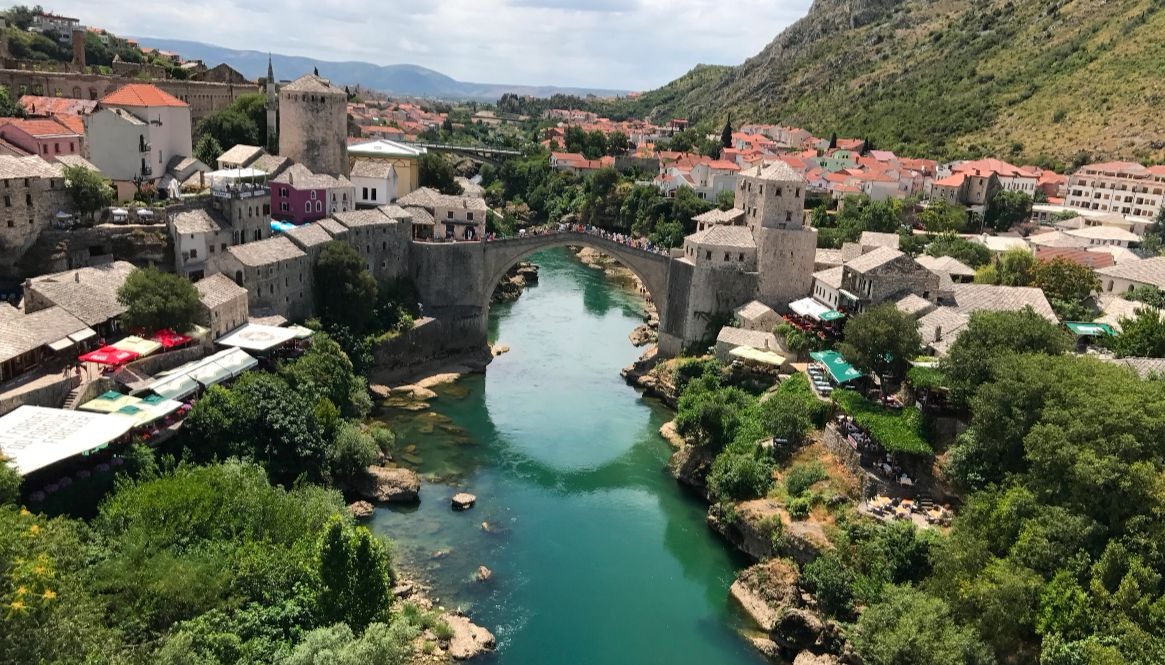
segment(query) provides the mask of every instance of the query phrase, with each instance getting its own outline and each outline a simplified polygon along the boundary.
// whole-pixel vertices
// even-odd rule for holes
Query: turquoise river
[[[377,510],[373,528],[395,540],[397,564],[429,583],[442,606],[465,608],[474,621],[494,631],[500,645],[489,662],[512,664],[755,664],[763,662],[736,632],[742,620],[726,593],[742,561],[704,525],[705,506],[679,487],[663,468],[671,449],[656,433],[669,416],[666,408],[641,396],[621,379],[618,371],[638,356],[626,336],[641,320],[642,300],[576,260],[567,250],[552,250],[533,256],[541,271],[539,285],[528,288],[517,302],[491,308],[491,336],[513,349],[495,360],[484,376],[471,376],[440,390],[432,412],[385,411],[379,415],[397,431],[396,456],[427,477],[418,508]],[[477,507],[461,514],[449,510],[449,498],[461,489],[477,495]],[[488,582],[473,582],[474,572],[483,564],[493,572]]]

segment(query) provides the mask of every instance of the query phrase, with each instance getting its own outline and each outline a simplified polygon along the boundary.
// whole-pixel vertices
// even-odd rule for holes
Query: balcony
[[[142,164],[140,171],[143,177],[150,177],[154,174],[151,166],[147,164]]]
[[[144,141],[139,141],[139,153],[147,153],[151,152],[151,143]]]
[[[216,197],[229,199],[236,198],[244,199],[251,198],[268,196],[270,192],[269,187],[263,184],[255,183],[243,183],[239,184],[212,184],[211,189],[211,194]]]

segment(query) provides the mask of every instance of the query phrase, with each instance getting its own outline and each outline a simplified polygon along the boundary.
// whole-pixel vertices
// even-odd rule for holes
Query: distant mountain
[[[451,99],[495,100],[505,93],[548,97],[554,94],[616,96],[627,92],[615,90],[462,82],[430,69],[410,64],[380,65],[359,61],[334,62],[271,53],[275,76],[281,80],[292,79],[318,68],[320,74],[338,85],[358,85],[392,95]],[[133,37],[142,46],[175,52],[188,59],[199,59],[211,67],[224,62],[251,79],[267,76],[268,53],[256,51],[231,49],[199,42],[143,37]]]
[[[991,153],[1019,162],[1049,158],[1064,162],[1103,158],[1165,159],[1165,126],[1160,119],[1165,97],[1165,1],[1138,0],[816,0],[805,17],[782,32],[759,54],[737,67],[700,66],[674,82],[610,109],[659,120],[674,117],[706,118],[717,128],[730,113],[733,122],[776,122],[804,127],[820,135],[870,137],[877,146],[916,155],[955,156]]]

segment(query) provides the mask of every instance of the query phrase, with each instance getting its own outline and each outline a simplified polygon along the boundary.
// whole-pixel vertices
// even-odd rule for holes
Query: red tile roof
[[[966,174],[960,172],[934,182],[934,186],[958,187],[962,186],[966,178]]]
[[[80,136],[83,132],[77,133],[69,127],[55,119],[34,119],[0,118],[0,127],[9,126],[15,127],[35,138],[41,138],[71,136]]]
[[[1073,263],[1092,269],[1105,268],[1116,264],[1115,259],[1112,254],[1103,252],[1091,252],[1084,249],[1074,248],[1038,246],[1035,255],[1038,261],[1049,261],[1055,258],[1062,258]]]
[[[101,99],[101,103],[105,105],[137,107],[187,107],[188,105],[175,97],[151,84],[128,84]]]

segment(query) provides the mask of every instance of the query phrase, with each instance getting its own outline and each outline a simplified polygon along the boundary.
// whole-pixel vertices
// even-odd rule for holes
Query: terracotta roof
[[[1116,264],[1115,260],[1111,254],[1098,252],[1092,252],[1082,248],[1041,246],[1036,248],[1035,258],[1040,261],[1049,261],[1055,258],[1061,258],[1076,264],[1092,269],[1105,268]]]
[[[36,119],[0,118],[0,131],[5,127],[14,127],[35,138],[81,138],[82,134],[74,131],[57,120],[52,118]]]
[[[956,187],[961,187],[966,179],[966,174],[960,172],[934,182],[933,186]]]
[[[212,309],[247,294],[247,290],[238,285],[222,273],[216,273],[193,284],[199,294],[201,303],[209,309]]]
[[[70,115],[74,116],[91,113],[97,105],[97,101],[83,99],[29,95],[25,95],[20,98],[19,103],[29,115],[44,116]]]
[[[151,84],[134,83],[125,85],[101,99],[103,105],[135,107],[187,107],[188,105],[170,94]]]

